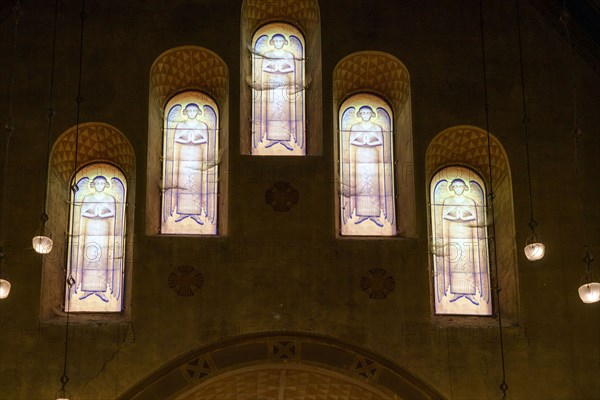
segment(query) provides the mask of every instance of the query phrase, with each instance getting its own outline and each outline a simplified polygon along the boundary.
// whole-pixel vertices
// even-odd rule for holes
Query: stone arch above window
[[[334,99],[338,100],[346,97],[351,93],[363,91],[367,88],[388,98],[397,113],[402,111],[405,106],[410,106],[410,80],[408,71],[402,62],[390,54],[374,51],[365,51],[351,54],[343,59],[337,64],[333,75],[334,87]]]
[[[490,188],[488,149],[488,136],[485,130],[474,126],[462,125],[449,128],[438,134],[430,143],[427,149],[425,160],[428,198],[430,205],[434,200],[430,191],[430,185],[435,175],[441,170],[450,166],[462,166],[472,170],[483,179],[488,197],[492,191],[494,196],[495,238],[495,245],[488,225],[488,233],[491,239],[488,243],[490,258],[490,273],[492,285],[495,281],[494,259],[497,260],[498,281],[502,290],[500,298],[501,304],[497,304],[497,298],[494,298],[494,312],[498,307],[502,307],[503,321],[515,324],[519,323],[517,259],[515,241],[514,215],[512,189],[512,181],[508,159],[503,146],[493,134],[489,134],[489,145],[491,157],[493,187]],[[430,223],[430,261],[433,269],[433,258],[436,252]],[[433,218],[429,209],[429,219]],[[490,219],[488,209],[488,224]]]
[[[168,50],[157,57],[150,70],[150,99],[156,102],[159,107],[163,108],[168,99],[181,90],[193,88],[204,92],[210,96],[218,103],[223,103],[228,97],[228,68],[222,59],[213,51],[197,46],[183,46]]]
[[[313,0],[274,0],[270,1],[258,0],[244,0],[242,7],[242,13],[244,20],[242,29],[245,29],[245,34],[251,34],[261,25],[266,21],[279,19],[283,18],[295,21],[301,29],[307,31],[320,30],[320,13],[317,1]]]
[[[118,130],[111,125],[93,122],[80,124],[79,129],[77,148],[77,160],[79,166],[98,160],[105,160],[121,167],[127,176],[135,174],[135,156],[129,140]],[[60,178],[64,182],[69,182],[73,174],[75,158],[75,127],[72,127],[61,135],[56,141],[52,148],[50,160],[50,174]]]
[[[118,168],[129,183],[135,182],[136,173],[135,154],[129,140],[116,128],[108,124],[98,122],[80,123],[78,135],[74,126],[60,135],[52,147],[49,164],[48,199],[47,207],[49,218],[47,226],[54,234],[54,250],[44,258],[44,266],[42,276],[41,311],[41,319],[48,322],[64,317],[63,310],[65,298],[65,272],[67,260],[67,244],[65,240],[68,236],[71,188],[71,183],[74,172],[84,166],[96,163],[109,164]],[[93,320],[110,321],[128,317],[130,293],[126,291],[121,300],[125,308],[122,313],[101,315],[93,313],[76,315],[77,320]],[[128,255],[124,261],[125,268],[124,283],[127,288],[131,287],[131,264],[133,245],[133,235],[127,235],[123,244]],[[127,196],[127,204],[132,210],[135,206],[135,189],[130,186]],[[128,231],[133,232],[134,217],[132,211],[125,216],[125,224]],[[77,167],[74,163],[77,150]]]
[[[296,333],[269,332],[241,337],[190,352],[164,365],[120,395],[118,399],[139,399],[162,398],[189,400],[213,398],[236,398],[240,386],[253,393],[261,400],[275,400],[285,398],[324,398],[389,400],[396,399],[444,399],[441,395],[422,380],[405,369],[369,351],[332,338]]]
[[[473,126],[463,125],[449,128],[438,134],[428,147],[426,158],[426,171],[428,176],[432,176],[434,172],[442,167],[453,163],[460,162],[470,165],[489,181],[488,152],[488,142],[487,135],[484,130]],[[507,157],[503,147],[494,135],[490,135],[490,143],[493,180],[495,186],[500,185],[506,178],[510,179],[510,171]]]
[[[359,93],[369,93],[382,99],[391,106],[390,124],[392,128],[393,144],[394,185],[395,189],[396,228],[398,236],[408,238],[416,236],[415,194],[414,190],[412,121],[410,91],[410,79],[406,67],[395,57],[387,53],[372,51],[365,51],[351,54],[340,61],[336,66],[333,73],[334,123],[336,160],[340,159],[340,144],[339,133],[342,128],[339,113],[343,103],[350,97]],[[338,177],[342,175],[341,165],[337,166]],[[341,210],[340,198],[337,198],[338,205],[337,209]],[[342,230],[338,221],[338,233]]]
[[[219,150],[217,161],[221,174],[218,178],[219,185],[218,200],[218,235],[226,235],[227,175],[221,172],[227,170],[228,159],[229,82],[228,69],[224,61],[213,51],[197,46],[183,46],[168,50],[157,57],[150,69],[150,92],[148,130],[148,149],[146,203],[146,234],[158,234],[160,230],[162,195],[161,195],[163,167],[161,161],[163,154],[163,136],[164,122],[168,117],[167,102],[180,93],[187,91],[201,92],[213,100],[218,110],[219,118]]]
[[[242,5],[241,18],[241,55],[240,108],[240,150],[242,154],[258,154],[253,149],[253,105],[256,101],[256,85],[253,70],[253,62],[256,58],[255,45],[254,41],[256,33],[268,24],[278,24],[287,25],[298,32],[297,36],[302,36],[303,46],[303,56],[296,58],[296,71],[302,66],[303,74],[302,97],[294,93],[294,107],[304,102],[304,112],[301,116],[306,127],[302,133],[305,137],[305,145],[304,154],[311,155],[322,155],[322,106],[321,87],[322,83],[321,64],[320,14],[317,2],[313,0],[276,0],[272,1],[252,0],[244,0]],[[294,86],[299,80],[295,71]],[[291,51],[297,56],[297,49]]]

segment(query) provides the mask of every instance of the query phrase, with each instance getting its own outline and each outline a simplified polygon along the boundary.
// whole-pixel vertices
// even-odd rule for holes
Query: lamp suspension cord
[[[584,255],[583,260],[586,265],[586,272],[588,280],[589,280],[591,272],[591,263],[593,260],[589,252],[587,229],[586,222],[584,214],[584,209],[582,197],[583,195],[582,191],[581,176],[579,172],[579,144],[580,138],[582,134],[577,127],[574,132],[574,147],[575,169],[577,185],[578,195],[580,214],[582,222],[583,229],[584,243]]]
[[[19,24],[19,20],[21,17],[21,10],[20,3],[18,0],[11,11],[14,11],[15,15],[15,26],[13,34],[13,39],[12,58],[10,64],[10,85],[8,89],[8,120],[4,126],[6,133],[6,147],[4,150],[4,162],[2,174],[2,208],[0,211],[0,240],[0,279],[4,278],[3,271],[5,254],[4,253],[4,232],[7,232],[4,228],[6,213],[6,185],[8,178],[8,159],[10,144],[10,139],[15,129],[12,117],[12,99],[13,89],[15,85],[15,61],[17,57],[17,35]]]
[[[81,23],[80,38],[79,70],[78,81],[78,91],[76,99],[77,104],[76,119],[75,146],[74,173],[78,172],[77,171],[78,163],[78,139],[79,135],[80,115],[80,110],[83,99],[81,95],[82,79],[83,56],[84,22],[86,17],[85,12],[85,0],[82,0],[82,8],[80,14]]]
[[[8,119],[5,125],[6,136],[5,153],[3,169],[2,188],[2,206],[0,224],[0,229],[2,230],[2,234],[0,234],[0,266],[1,268],[4,258],[3,250],[5,226],[6,204],[6,189],[8,173],[8,163],[10,142],[14,129],[12,114],[12,99],[15,77],[15,70],[17,43],[18,24],[22,13],[19,0],[13,8],[15,14],[15,18],[13,35],[12,56],[9,73],[10,75],[9,81],[8,102]]]
[[[52,121],[54,116],[53,101],[53,94],[55,75],[56,44],[57,30],[58,8],[59,0],[55,0],[54,18],[53,37],[52,57],[51,68],[51,74],[49,95],[48,118],[46,159],[45,168],[45,181],[48,182],[51,141],[51,135]],[[47,199],[48,187],[44,193],[43,209],[44,210],[41,216],[42,223],[43,225],[48,218],[47,213]]]
[[[515,0],[516,16],[516,23],[518,36],[519,54],[520,68],[521,90],[523,109],[523,124],[525,144],[527,171],[530,211],[530,218],[529,225],[534,235],[537,224],[534,218],[534,211],[531,178],[530,155],[528,133],[529,118],[527,113],[525,89],[524,67],[523,56],[521,32],[521,25],[520,4],[520,0]]]
[[[81,103],[84,101],[81,95],[82,79],[83,60],[84,26],[84,22],[86,17],[85,12],[85,0],[82,0],[82,7],[80,15],[81,20],[80,41],[79,67],[78,86],[78,91],[76,100],[77,104],[76,126],[75,145],[75,157],[74,166],[76,171],[78,164],[78,139],[79,135],[80,113]]]
[[[566,6],[566,1],[563,1],[563,7],[562,12],[560,16],[560,22],[563,24],[568,43],[569,49],[571,76],[570,76],[572,91],[572,96],[573,100],[572,104],[573,108],[573,112],[574,134],[576,139],[580,135],[579,128],[578,114],[577,105],[577,98],[576,87],[574,77],[574,72],[575,68],[574,63],[573,48],[571,36],[569,28],[569,23],[571,18]]]
[[[485,121],[486,125],[488,158],[488,169],[490,188],[490,192],[488,196],[489,202],[489,208],[492,221],[491,225],[492,233],[491,241],[494,246],[490,246],[493,251],[493,256],[495,288],[497,301],[497,312],[499,332],[499,338],[501,354],[502,380],[500,388],[503,393],[503,399],[506,399],[506,393],[508,389],[506,377],[504,349],[500,300],[500,290],[498,272],[496,245],[495,215],[494,208],[494,200],[492,167],[491,152],[491,144],[489,126],[489,110],[487,84],[487,72],[485,48],[484,26],[483,7],[482,0],[479,0],[480,28],[481,43],[484,98]]]
[[[82,101],[81,93],[82,79],[83,52],[84,34],[84,22],[86,17],[85,12],[85,0],[81,0],[81,5],[80,20],[81,18],[80,35],[79,70],[78,83],[78,91],[76,101],[77,105],[76,118],[75,143],[74,170],[74,177],[76,177],[78,162],[78,142],[80,118],[80,108]],[[63,374],[61,378],[62,387],[61,390],[64,391],[65,386],[69,380],[67,373],[68,341],[69,333],[70,307],[67,307],[66,314],[65,350],[64,357]],[[66,271],[67,283],[70,292],[72,284],[72,276],[70,276],[70,267],[67,266],[68,270]],[[73,194],[78,190],[76,182],[71,188]],[[74,214],[72,215],[71,226],[72,226]],[[76,280],[73,284],[77,285]]]
[[[573,117],[573,130],[572,134],[574,141],[574,156],[576,180],[578,195],[580,216],[582,221],[584,245],[584,255],[583,260],[586,265],[586,277],[589,283],[591,271],[591,263],[593,259],[589,252],[588,239],[588,235],[583,202],[583,194],[581,178],[579,170],[579,145],[582,135],[579,123],[577,104],[577,93],[574,75],[575,67],[572,41],[569,28],[570,15],[566,7],[566,2],[563,0],[563,9],[560,18],[561,23],[563,24],[569,48],[571,77]]]

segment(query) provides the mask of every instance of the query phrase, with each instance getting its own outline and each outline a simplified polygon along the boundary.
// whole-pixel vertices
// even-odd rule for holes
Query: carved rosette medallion
[[[288,212],[294,205],[298,203],[299,197],[299,192],[287,182],[277,182],[270,188],[265,191],[265,202],[273,207],[276,212]]]
[[[386,270],[379,268],[372,268],[361,277],[360,287],[371,299],[382,300],[386,298],[395,288],[395,278],[389,274]]]
[[[204,282],[203,274],[193,266],[185,265],[181,265],[169,274],[168,281],[168,286],[176,292],[178,296],[185,296],[183,297],[193,296],[195,292],[203,286]]]

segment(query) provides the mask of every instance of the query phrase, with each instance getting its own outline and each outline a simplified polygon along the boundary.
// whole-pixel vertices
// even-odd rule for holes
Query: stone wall
[[[467,125],[485,129],[479,9],[475,2],[437,1],[320,1],[320,55],[319,68],[322,108],[314,154],[306,157],[252,157],[240,150],[250,133],[240,115],[241,59],[241,1],[176,1],[87,1],[86,8],[81,121],[109,124],[127,137],[135,153],[135,179],[129,182],[135,201],[128,205],[135,221],[130,256],[129,318],[91,322],[71,318],[67,389],[77,398],[114,399],[181,356],[242,335],[290,331],[334,338],[374,354],[405,370],[448,399],[500,398],[501,368],[497,318],[470,321],[432,316],[428,239],[426,150],[435,136],[451,127]],[[521,250],[528,235],[529,208],[514,2],[496,0],[484,2],[490,130],[506,150],[512,179],[515,237],[502,237],[502,243],[516,246],[515,280],[511,299],[517,306],[516,319],[503,329],[508,392],[513,399],[600,399],[600,304],[583,305],[576,292],[583,272],[583,223],[579,208],[572,136],[573,118],[568,41],[529,2],[521,1],[533,194],[538,229],[547,247],[546,258],[536,263],[527,262]],[[30,248],[43,205],[48,96],[52,41],[53,3],[34,0],[23,2],[18,34],[13,104],[14,135],[10,144],[6,185],[5,268],[13,284],[10,296],[0,302],[0,399],[49,399],[60,387],[64,346],[64,315],[50,322],[43,318],[41,295],[49,263]],[[340,238],[336,233],[336,195],[333,72],[340,59],[359,51],[386,52],[402,62],[409,73],[414,164],[396,166],[414,187],[414,235],[380,239]],[[198,46],[212,51],[226,63],[229,76],[228,109],[223,111],[228,140],[226,177],[227,227],[219,237],[165,237],[157,234],[152,198],[156,177],[147,170],[149,145],[162,133],[148,121],[158,113],[150,101],[150,68],[161,53],[180,46]],[[580,161],[585,219],[591,253],[600,255],[600,138],[600,77],[588,63],[575,54],[574,75],[582,136]],[[53,140],[75,125],[79,43],[79,2],[60,2],[54,103]],[[0,21],[0,120],[7,121],[13,17]],[[299,193],[299,200],[288,212],[276,212],[265,200],[265,192],[277,182],[287,182]],[[373,268],[384,269],[396,284],[384,299],[372,299],[360,284]],[[178,296],[177,287],[169,287],[169,276],[179,274],[181,265],[191,266],[203,276],[203,285],[190,296]],[[66,235],[66,226],[55,229],[54,235]]]

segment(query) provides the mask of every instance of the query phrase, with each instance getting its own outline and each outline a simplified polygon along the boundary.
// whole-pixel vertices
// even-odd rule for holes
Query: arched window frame
[[[217,207],[218,217],[217,235],[203,235],[207,237],[227,236],[228,183],[229,176],[226,172],[229,168],[229,75],[227,65],[214,51],[198,46],[183,46],[166,50],[157,57],[150,68],[150,78],[148,120],[148,139],[146,181],[146,217],[145,233],[151,235],[173,235],[173,233],[161,233],[162,207],[162,190],[163,162],[156,162],[163,157],[163,139],[164,121],[169,111],[164,109],[169,99],[182,92],[193,91],[204,93],[215,102],[219,112],[219,150],[218,203]]]
[[[409,72],[402,62],[392,55],[377,51],[362,51],[348,55],[338,62],[333,73],[333,86],[334,156],[337,178],[341,176],[339,146],[339,137],[340,125],[338,112],[343,102],[351,96],[360,93],[369,93],[380,97],[390,105],[393,114],[394,160],[395,177],[394,181],[396,217],[396,234],[392,236],[376,236],[392,238],[417,238],[417,233],[413,157],[412,120],[410,84]],[[355,236],[341,236],[341,224],[340,183],[338,179],[335,183],[336,227],[336,234],[341,238],[352,238]]]
[[[317,156],[322,154],[323,139],[322,134],[322,83],[320,13],[317,0],[279,0],[269,1],[267,5],[263,0],[243,0],[241,10],[241,23],[240,30],[241,34],[240,49],[241,60],[240,65],[241,70],[240,91],[240,151],[242,155],[251,155],[252,143],[252,104],[253,98],[252,91],[253,87],[252,66],[252,41],[254,33],[262,26],[271,23],[286,23],[294,27],[303,34],[305,43],[305,111],[304,115],[305,123],[305,155],[310,156]]]
[[[65,319],[65,284],[67,265],[68,235],[70,231],[70,210],[71,182],[75,168],[78,170],[83,166],[95,163],[107,163],[121,170],[127,182],[135,182],[136,172],[136,158],[133,148],[125,135],[116,128],[106,123],[95,122],[79,123],[79,133],[76,134],[77,127],[73,126],[61,134],[54,143],[50,153],[47,193],[47,212],[50,217],[47,226],[53,234],[54,245],[52,251],[43,258],[40,313],[40,321],[45,322],[57,322]],[[122,300],[123,308],[121,312],[88,312],[71,314],[72,320],[78,322],[112,322],[129,320],[131,313],[132,264],[133,256],[133,235],[127,235],[125,241],[124,294]],[[134,232],[134,212],[128,212],[125,216],[126,232]],[[127,206],[131,210],[135,208],[135,189],[130,185],[127,196]],[[75,158],[75,148],[79,152]]]
[[[490,190],[489,185],[490,180],[489,155],[492,164],[494,203],[495,239],[489,237],[488,244],[490,263],[490,274],[492,285],[496,282],[496,270],[499,285],[502,289],[499,303],[496,290],[492,290],[493,311],[491,319],[474,316],[435,315],[434,306],[434,286],[431,284],[431,314],[436,324],[487,326],[495,323],[497,308],[501,306],[503,323],[515,325],[519,325],[519,301],[517,259],[515,240],[514,214],[511,171],[507,155],[500,141],[492,134],[479,127],[468,125],[458,125],[446,129],[436,135],[428,145],[425,158],[428,228],[429,234],[428,238],[430,271],[433,277],[433,258],[434,248],[431,233],[431,218],[430,205],[432,201],[430,191],[430,182],[436,172],[445,167],[455,165],[467,167],[477,172],[484,182],[489,197]],[[492,220],[488,208],[488,222]],[[491,235],[489,228],[487,235]]]

